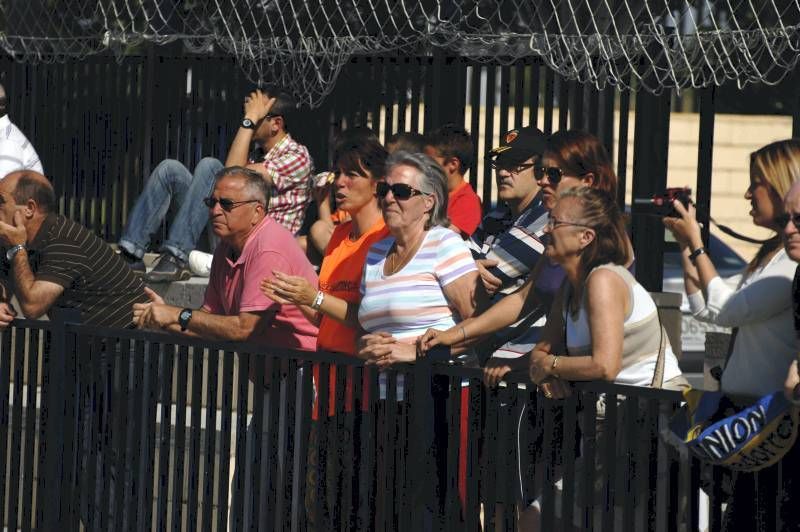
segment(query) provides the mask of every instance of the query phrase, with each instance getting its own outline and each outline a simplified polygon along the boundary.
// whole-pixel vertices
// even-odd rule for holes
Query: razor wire
[[[94,0],[7,0],[0,4],[0,47],[17,60],[31,62],[61,61],[109,52],[120,58],[139,51],[142,44],[181,42],[188,53],[232,55],[251,81],[279,83],[292,91],[301,103],[315,107],[331,90],[342,67],[354,56],[399,55],[430,55],[436,50],[490,63],[509,64],[524,58],[536,57],[565,78],[602,88],[610,86],[655,92],[671,88],[699,88],[734,80],[740,87],[748,83],[776,84],[794,69],[800,56],[800,0],[283,0]]]

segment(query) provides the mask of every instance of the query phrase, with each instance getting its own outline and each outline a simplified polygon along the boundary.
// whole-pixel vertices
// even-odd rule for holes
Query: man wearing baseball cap
[[[530,126],[511,130],[501,136],[501,144],[490,151],[488,156],[494,169],[499,201],[498,206],[486,215],[471,240],[471,248],[478,264],[482,280],[494,303],[518,289],[525,281],[544,252],[542,236],[549,215],[542,204],[538,185],[534,177],[534,166],[538,164],[546,144],[546,136],[537,128]],[[549,306],[549,298],[542,298],[542,303],[514,325],[495,334],[490,345],[482,352],[493,351],[491,365],[518,358],[528,353],[538,340],[539,332]]]

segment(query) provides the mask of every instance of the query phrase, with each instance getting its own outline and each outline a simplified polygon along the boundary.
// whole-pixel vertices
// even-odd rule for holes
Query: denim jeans
[[[120,241],[119,245],[129,253],[139,258],[143,256],[150,242],[150,236],[161,225],[172,200],[176,201],[179,207],[175,218],[171,221],[167,238],[160,248],[161,252],[168,251],[180,259],[186,261],[190,252],[195,249],[198,240],[209,219],[208,210],[201,200],[210,195],[216,173],[224,166],[218,159],[208,157],[201,160],[197,165],[193,174],[180,162],[169,159],[162,161],[151,174],[134,206]]]

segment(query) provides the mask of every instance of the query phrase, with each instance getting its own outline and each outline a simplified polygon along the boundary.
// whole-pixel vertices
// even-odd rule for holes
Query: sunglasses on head
[[[237,207],[244,204],[257,202],[260,203],[260,200],[254,199],[238,201],[235,201],[228,198],[222,198],[208,197],[203,199],[203,202],[209,209],[213,209],[218,202],[221,208],[226,212],[230,212]]]
[[[800,230],[800,213],[796,213],[792,214],[788,213],[783,213],[783,214],[776,216],[774,220],[777,226],[782,229],[785,228],[789,221],[791,220],[795,227]]]
[[[390,191],[397,200],[406,200],[417,195],[424,195],[426,194],[404,183],[400,183],[390,184],[384,181],[377,182],[376,194],[379,199],[384,199]]]

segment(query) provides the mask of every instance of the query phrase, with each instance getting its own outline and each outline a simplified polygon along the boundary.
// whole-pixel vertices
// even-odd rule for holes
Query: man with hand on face
[[[13,171],[0,181],[0,241],[2,257],[0,270],[0,328],[7,327],[14,314],[8,304],[13,292],[25,317],[36,320],[56,307],[80,310],[82,322],[92,326],[126,328],[133,327],[130,312],[131,305],[147,301],[142,281],[107,243],[79,224],[57,213],[53,187],[44,175],[30,170]],[[96,466],[99,486],[109,479],[111,489],[106,508],[88,499],[82,502],[81,515],[85,526],[90,527],[91,517],[97,522],[101,513],[107,512],[112,521],[115,496],[116,456],[102,442],[112,441],[109,427],[115,426],[109,396],[132,384],[113,380],[114,367],[121,363],[120,351],[104,346],[99,353],[90,349],[88,356],[95,368],[107,367],[107,371],[92,376],[93,371],[77,372],[74,384],[80,411],[75,442],[81,469],[85,469],[92,460]],[[125,467],[125,491],[130,489],[131,472]],[[102,427],[103,435],[96,432],[97,426]],[[126,518],[117,515],[119,525]]]
[[[152,173],[134,207],[119,243],[122,254],[137,271],[144,273],[142,258],[150,242],[150,236],[160,226],[173,197],[180,207],[170,226],[168,236],[161,247],[161,254],[146,279],[151,282],[168,282],[188,279],[191,275],[189,268],[189,256],[208,222],[208,210],[200,203],[211,193],[215,174],[225,166],[243,166],[257,172],[273,191],[270,204],[265,207],[269,216],[294,234],[300,231],[310,197],[310,178],[313,168],[313,163],[306,147],[296,142],[287,131],[287,122],[295,108],[294,99],[280,88],[269,87],[249,93],[244,100],[244,115],[225,162],[209,157],[202,159],[192,173],[177,160],[163,160]],[[253,142],[265,153],[263,161],[255,162],[248,160]],[[202,254],[193,259],[199,270],[204,270]]]
[[[0,270],[0,326],[7,326],[13,314],[9,302],[13,291],[26,318],[38,319],[53,307],[74,308],[81,311],[83,323],[107,327],[132,327],[129,309],[133,303],[146,301],[142,282],[106,243],[81,225],[55,212],[56,202],[52,186],[44,175],[31,170],[21,170],[10,173],[0,181],[0,243],[3,255]]]

